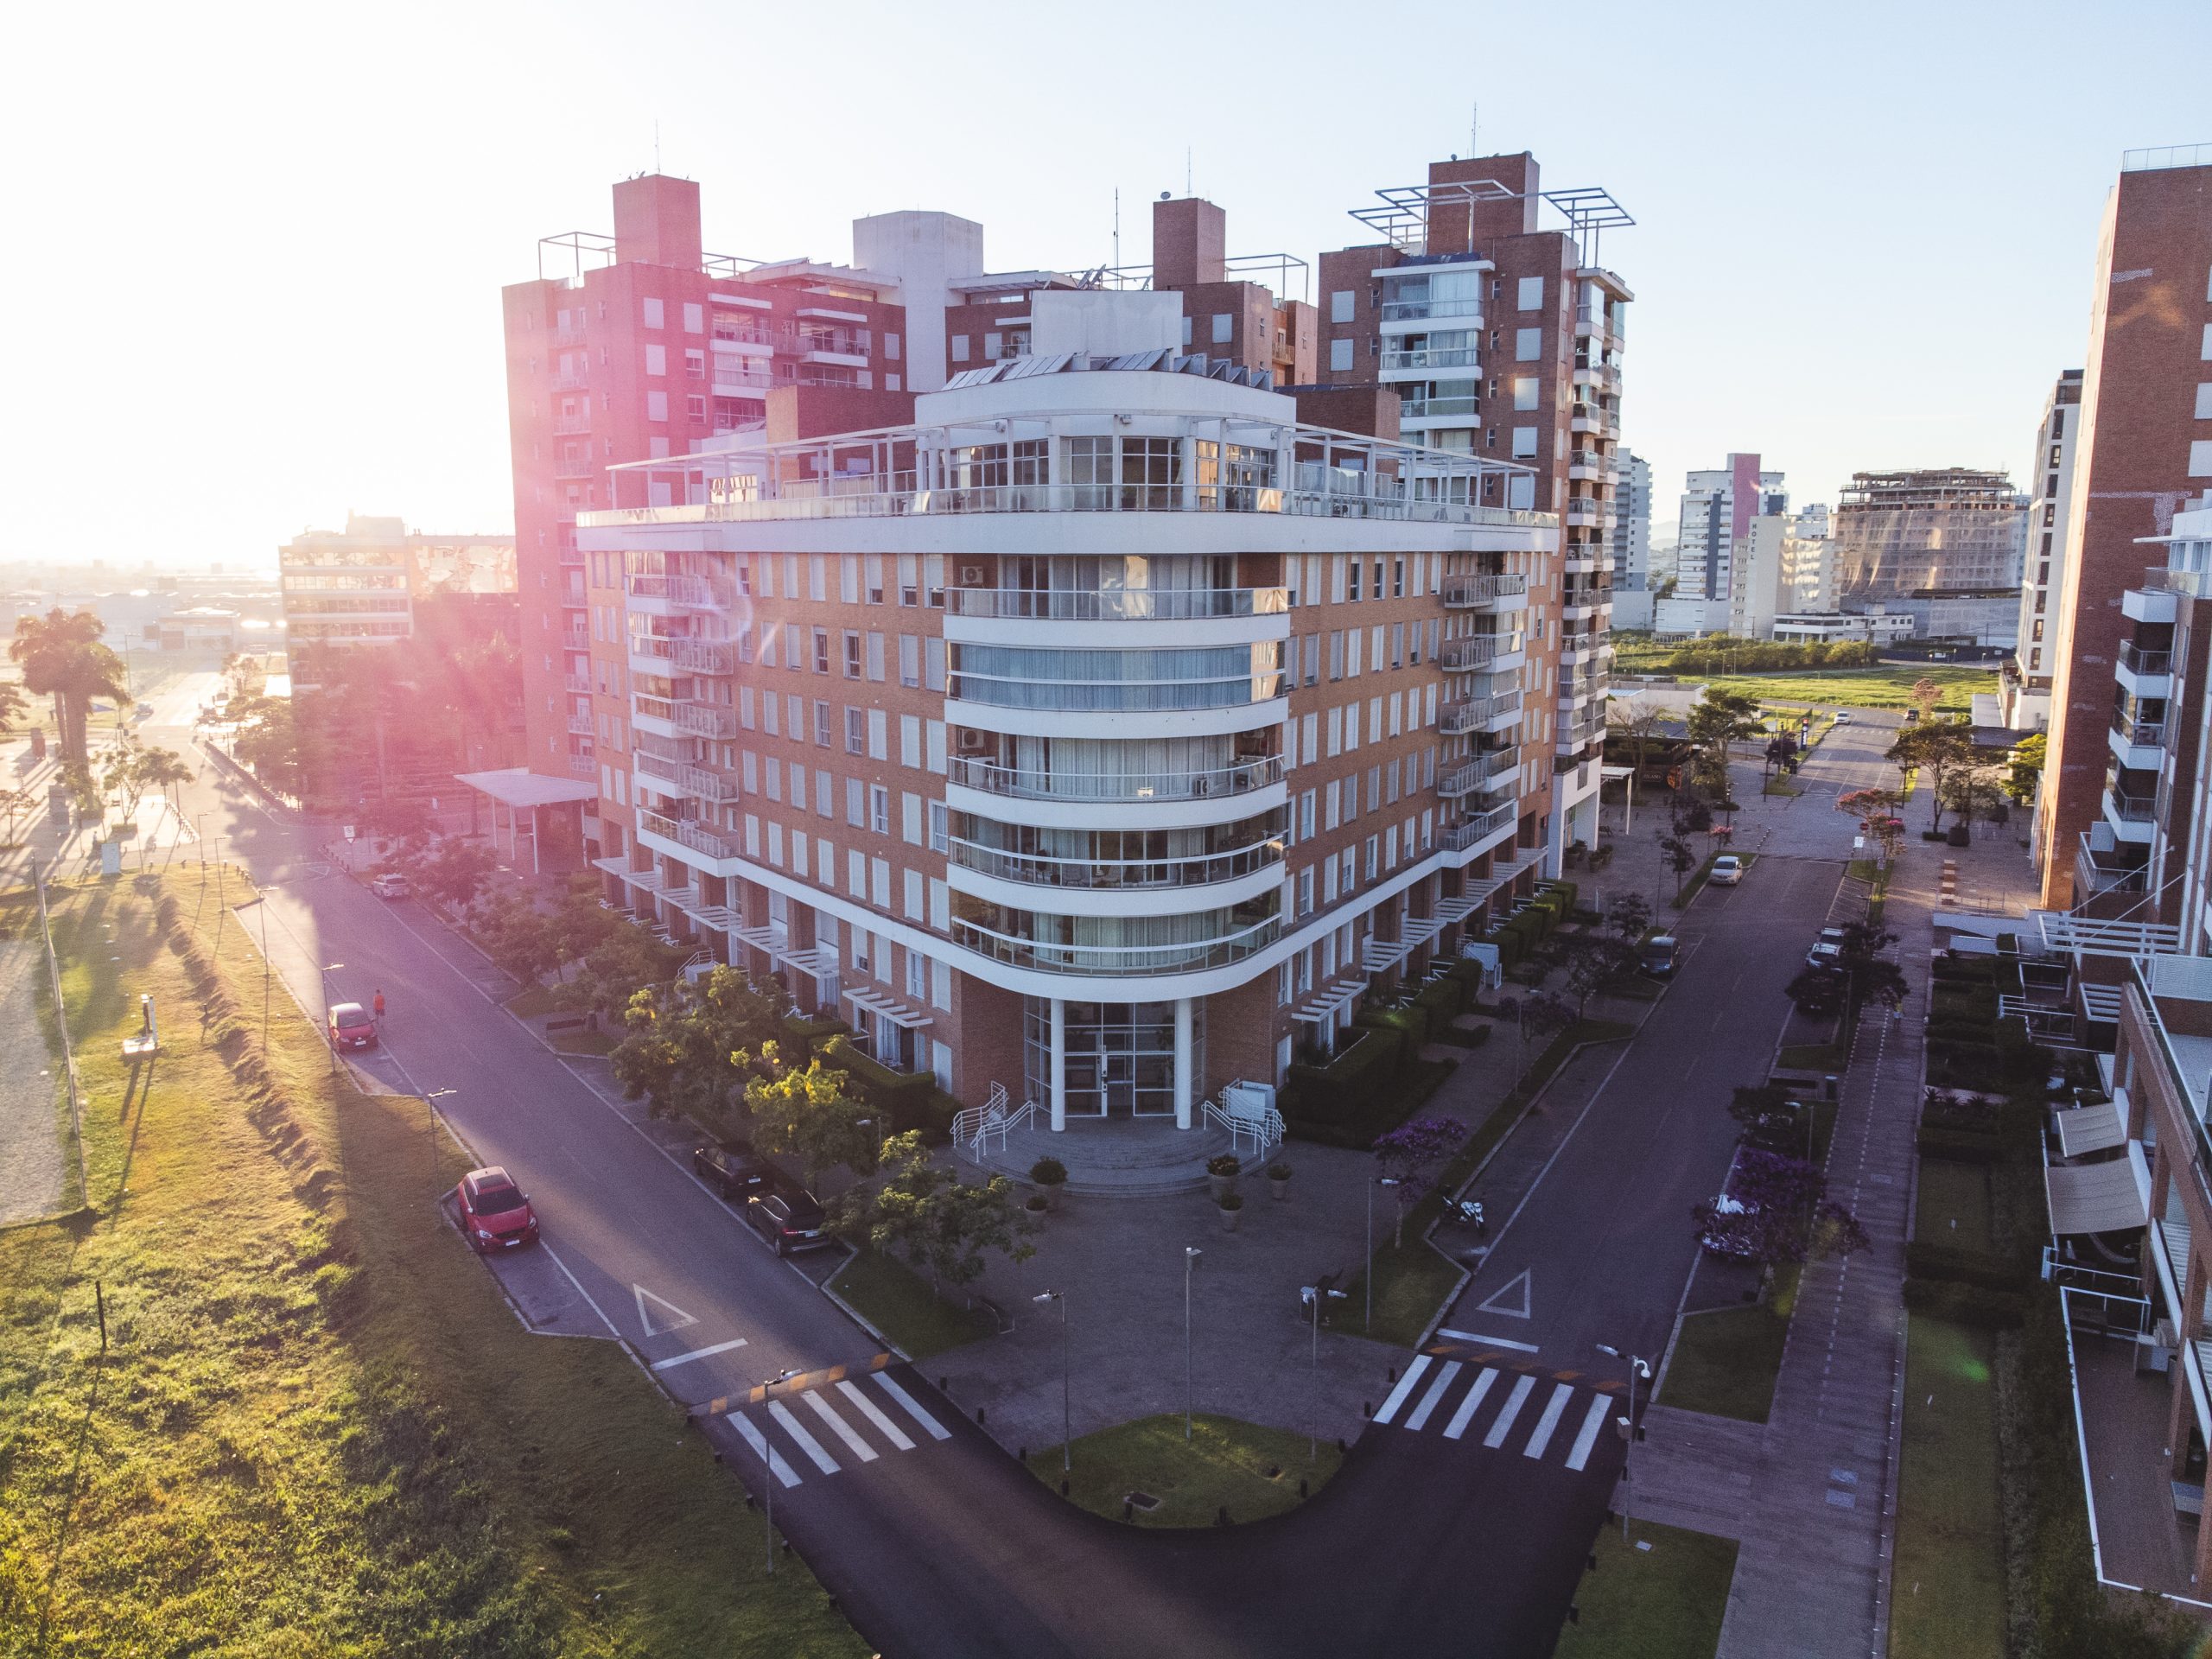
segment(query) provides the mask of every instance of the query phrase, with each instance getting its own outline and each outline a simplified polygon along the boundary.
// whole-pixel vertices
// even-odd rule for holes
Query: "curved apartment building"
[[[916,401],[912,424],[777,443],[746,434],[728,446],[610,471],[615,505],[578,517],[578,548],[623,570],[632,838],[599,861],[613,895],[754,975],[780,974],[802,1007],[839,1013],[876,1059],[979,1102],[998,1084],[1052,1119],[1134,1113],[1193,1122],[1196,1103],[1236,1079],[1277,1083],[1302,1045],[1326,1050],[1370,987],[1446,950],[1535,868],[1546,841],[1553,744],[1522,725],[1528,589],[1558,580],[1559,518],[1533,512],[1523,467],[1306,424],[1266,373],[1176,349],[1052,350],[1055,332],[1084,342],[1152,326],[1138,296],[1084,295],[1050,327],[1039,306],[1037,352],[968,370]]]

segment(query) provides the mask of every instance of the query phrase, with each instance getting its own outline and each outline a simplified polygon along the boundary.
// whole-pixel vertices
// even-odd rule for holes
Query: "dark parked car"
[[[749,1145],[741,1142],[728,1146],[709,1142],[696,1147],[691,1157],[694,1173],[726,1199],[741,1204],[757,1193],[768,1192],[774,1177],[774,1170],[752,1153]]]
[[[1672,976],[1676,965],[1677,941],[1673,936],[1660,934],[1645,940],[1641,950],[1641,965],[1643,972],[1655,977],[1664,978]]]
[[[749,1198],[745,1211],[749,1224],[784,1256],[793,1251],[829,1246],[836,1242],[824,1230],[825,1214],[820,1204],[809,1193],[779,1185]]]

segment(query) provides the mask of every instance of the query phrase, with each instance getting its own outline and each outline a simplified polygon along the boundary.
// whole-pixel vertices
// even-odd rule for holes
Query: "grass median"
[[[899,1261],[870,1249],[863,1249],[830,1276],[830,1288],[912,1359],[919,1360],[998,1332],[998,1321],[984,1306],[969,1306],[964,1292],[954,1292],[950,1297],[934,1295],[921,1277]]]
[[[1951,1659],[1951,1656],[2001,1651],[2005,1639],[2003,1540],[1999,1506],[1993,1337],[1989,1332],[1910,1312],[1893,1579],[1891,1659]]]
[[[1695,1312],[1683,1316],[1659,1396],[1661,1404],[1759,1424],[1768,1421],[1798,1286],[1798,1269],[1793,1265],[1777,1268],[1772,1285],[1760,1302],[1740,1306]]]
[[[464,1164],[430,1137],[422,1102],[358,1091],[280,986],[268,988],[245,928],[191,875],[102,881],[54,890],[66,1002],[84,1077],[92,1215],[0,1234],[0,1651],[537,1656],[858,1654],[865,1650],[799,1563],[764,1577],[759,1522],[707,1447],[613,1343],[530,1336],[432,1201]],[[164,1046],[152,1062],[125,1065],[118,1052],[143,991],[156,997]]]
[[[1576,1620],[1563,1627],[1554,1659],[1711,1659],[1716,1650],[1738,1549],[1732,1540],[1663,1525],[1633,1523],[1630,1541],[1624,1543],[1618,1526],[1602,1528],[1592,1550],[1597,1563],[1585,1572],[1575,1593]]]
[[[1923,665],[1885,665],[1714,677],[1706,681],[1708,691],[1726,690],[1750,696],[1765,702],[1785,702],[1834,707],[1902,709],[1911,706],[1910,689],[1922,678],[1934,682],[1943,692],[1936,709],[1943,715],[1968,714],[1973,694],[1996,691],[1999,677],[1994,670],[1932,664]]]
[[[1293,1509],[1332,1478],[1343,1459],[1334,1442],[1211,1414],[1195,1414],[1188,1441],[1181,1413],[1139,1420],[1077,1439],[1069,1449],[1069,1500],[1091,1512],[1148,1528],[1187,1529],[1214,1526],[1224,1510],[1236,1524],[1261,1519]],[[1056,1489],[1064,1474],[1061,1448],[1056,1446],[1028,1452],[1027,1467]],[[1151,1508],[1128,1501],[1133,1494],[1156,1501]]]

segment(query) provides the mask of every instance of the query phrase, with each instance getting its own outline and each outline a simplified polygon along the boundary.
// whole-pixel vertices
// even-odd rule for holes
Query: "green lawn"
[[[1796,797],[1802,792],[1800,788],[1789,781],[1786,775],[1778,774],[1768,778],[1763,786],[1763,794],[1770,797]]]
[[[1910,706],[1910,690],[1923,677],[1942,687],[1944,695],[1937,705],[1938,714],[1961,715],[1969,712],[1974,692],[1996,692],[1999,677],[1993,670],[1932,663],[1924,666],[1883,665],[1834,670],[1796,670],[1778,673],[1716,677],[1706,682],[1709,690],[1728,690],[1759,698],[1762,702],[1860,708],[1904,709]]]
[[[1891,1659],[1952,1659],[2003,1651],[2005,1632],[2002,1535],[1998,1493],[1992,1337],[1988,1332],[1910,1313],[1893,1580]]]
[[[576,1028],[550,1033],[547,1040],[556,1052],[604,1057],[612,1053],[621,1039],[603,1030]]]
[[[1684,1317],[1660,1395],[1662,1404],[1752,1422],[1767,1421],[1782,1358],[1797,1282],[1795,1268],[1777,1269],[1776,1283],[1768,1300],[1754,1305],[1689,1313]]]
[[[1579,1619],[1564,1625],[1554,1659],[1711,1659],[1716,1649],[1738,1549],[1734,1541],[1668,1526],[1632,1522],[1626,1544],[1617,1524],[1604,1527],[1593,1548],[1598,1565],[1584,1572],[1574,1597]]]
[[[830,1287],[915,1361],[998,1332],[997,1322],[986,1308],[968,1306],[964,1294],[956,1289],[934,1297],[928,1284],[900,1262],[871,1250],[863,1250],[832,1277]]]
[[[1923,1158],[1919,1165],[1914,1236],[1916,1242],[1980,1251],[1993,1249],[1986,1166],[1944,1159]]]
[[[264,1027],[261,971],[246,932],[188,874],[54,889],[67,1005],[84,1077],[91,1216],[0,1233],[0,1653],[470,1656],[855,1655],[865,1651],[800,1562],[765,1578],[760,1521],[698,1436],[612,1343],[531,1337],[429,1200],[463,1167],[450,1143],[435,1154],[421,1101],[359,1093],[280,988]],[[164,1049],[149,1067],[125,1068],[118,1050],[143,991],[163,1008]],[[105,1294],[107,1346],[103,1357],[94,1286]]]
[[[547,1016],[559,1011],[550,988],[543,986],[531,986],[509,1000],[505,1006],[516,1014],[525,1019]]]
[[[1132,1520],[1139,1526],[1171,1529],[1211,1527],[1224,1507],[1233,1522],[1247,1522],[1287,1510],[1300,1503],[1300,1483],[1316,1494],[1341,1465],[1335,1442],[1206,1414],[1195,1414],[1187,1441],[1182,1414],[1142,1419],[1080,1438],[1069,1449],[1070,1500],[1085,1510],[1120,1520],[1127,1494],[1138,1491],[1160,1501],[1154,1510],[1133,1509]],[[1030,1449],[1027,1466],[1057,1490],[1064,1473],[1061,1447],[1056,1446]]]
[[[1833,1074],[1841,1071],[1847,1058],[1847,1052],[1840,1044],[1786,1046],[1778,1052],[1777,1065],[1784,1070],[1817,1071]]]

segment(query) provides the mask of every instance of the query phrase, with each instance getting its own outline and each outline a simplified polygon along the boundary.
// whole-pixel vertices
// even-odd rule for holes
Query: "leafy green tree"
[[[470,909],[488,887],[497,868],[496,855],[480,842],[450,838],[426,849],[419,863],[409,873],[411,883],[425,894],[456,909]]]
[[[881,1142],[873,1109],[853,1095],[846,1072],[824,1066],[818,1056],[810,1056],[806,1066],[778,1065],[766,1075],[753,1075],[745,1086],[745,1101],[753,1125],[753,1140],[758,1150],[798,1158],[811,1189],[833,1168],[842,1166],[863,1175],[873,1170]],[[750,1069],[753,1059],[741,1050],[732,1057],[734,1064]]]
[[[1923,773],[1928,782],[1933,812],[1930,830],[1941,830],[1945,803],[1945,781],[1956,772],[1973,769],[1978,760],[1970,727],[1962,721],[1925,722],[1904,729],[1885,754],[1901,772]]]
[[[1731,799],[1728,763],[1733,743],[1758,735],[1762,729],[1758,715],[1758,699],[1748,695],[1708,688],[1698,704],[1692,709],[1688,718],[1688,735],[1698,752],[1692,771],[1700,785],[1716,803]]]
[[[2007,758],[2007,771],[2002,786],[2014,804],[2024,805],[2031,800],[2037,787],[2047,759],[2047,735],[2040,731],[2025,737],[2011,750]]]
[[[777,1046],[773,1038],[785,1005],[782,985],[772,980],[766,990],[755,990],[739,972],[723,966],[696,981],[641,988],[632,994],[624,1018],[627,1033],[611,1058],[613,1074],[629,1099],[646,1098],[655,1116],[688,1116],[730,1140],[740,1127],[748,1071],[741,1069],[734,1057],[741,1052],[766,1055],[772,1070]]]
[[[148,746],[143,749],[140,769],[142,786],[159,795],[168,791],[176,813],[182,817],[181,799],[174,793],[186,782],[193,781],[197,777],[197,770],[177,752],[157,746]]]
[[[125,665],[114,651],[100,642],[105,626],[89,613],[71,613],[56,607],[43,618],[28,614],[18,618],[9,655],[22,670],[22,685],[29,693],[54,697],[63,760],[80,766],[87,761],[86,725],[91,702],[101,696],[120,700],[128,695]]]
[[[966,1286],[982,1274],[986,1250],[996,1249],[1017,1263],[1033,1255],[1034,1224],[1015,1209],[1011,1182],[1001,1175],[975,1185],[963,1182],[957,1173],[932,1162],[918,1133],[911,1131],[883,1141],[878,1160],[883,1179],[872,1188],[857,1189],[839,1205],[834,1225],[841,1235],[902,1260],[929,1274],[934,1295],[943,1285]]]
[[[612,917],[613,925],[576,964],[576,972],[553,987],[553,997],[561,1006],[612,1018],[624,1014],[634,992],[641,987],[665,983],[676,978],[685,954],[682,950],[664,944],[639,924]]]
[[[1877,846],[1885,862],[1894,862],[1902,842],[1904,823],[1896,815],[1901,798],[1894,791],[1870,788],[1846,792],[1836,798],[1835,809],[1859,819],[1862,834]]]
[[[1690,871],[1699,863],[1698,855],[1680,835],[1669,835],[1662,831],[1657,837],[1663,866],[1674,874],[1678,891]]]
[[[1583,1014],[1591,996],[1636,969],[1637,950],[1630,940],[1614,933],[1584,932],[1566,937],[1567,972],[1563,990],[1579,1020]]]

